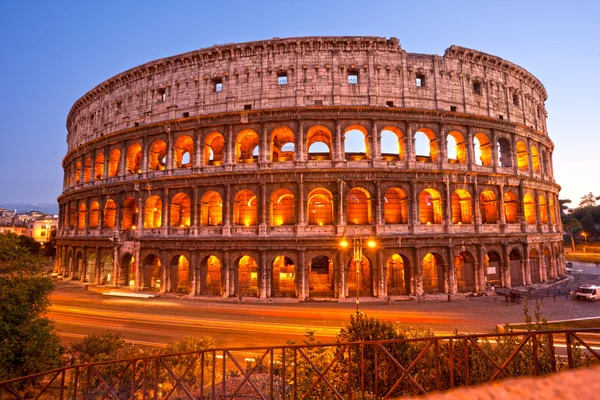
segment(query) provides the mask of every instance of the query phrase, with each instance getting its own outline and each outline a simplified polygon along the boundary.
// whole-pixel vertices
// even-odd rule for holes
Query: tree
[[[20,376],[25,376],[61,366],[63,349],[54,328],[49,320],[43,316],[49,304],[49,297],[53,289],[53,283],[51,279],[41,274],[47,266],[47,261],[39,256],[34,255],[19,237],[13,234],[0,234],[0,381]]]
[[[592,192],[589,192],[589,193],[581,197],[581,202],[580,200],[579,207],[582,208],[588,207],[592,207],[596,206],[596,200],[600,200],[600,196],[598,197],[594,196]]]
[[[574,236],[575,232],[581,229],[581,224],[579,220],[573,217],[566,217],[562,219],[563,229],[570,234],[572,251],[575,251],[575,247]]]
[[[559,203],[560,209],[561,218],[565,217],[567,214],[567,210],[569,210],[569,207],[565,204],[569,204],[573,202],[569,199],[559,199]]]
[[[591,210],[587,210],[582,220],[581,221],[581,225],[582,229],[588,236],[589,237],[594,237],[596,234],[595,224],[593,216]]]

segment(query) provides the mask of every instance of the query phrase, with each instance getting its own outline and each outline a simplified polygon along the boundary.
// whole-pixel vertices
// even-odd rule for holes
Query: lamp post
[[[582,232],[581,234],[584,238],[584,242],[587,243],[587,234],[586,232]]]
[[[359,307],[359,302],[360,288],[359,284],[360,274],[360,268],[362,264],[363,252],[363,230],[366,229],[371,236],[371,232],[369,228],[365,226],[361,226],[359,227],[351,227],[353,235],[352,241],[353,255],[352,259],[354,262],[356,274],[356,315],[360,314]],[[345,236],[347,226],[344,230],[344,236],[339,244],[343,248],[348,248],[348,242]],[[372,249],[376,247],[376,242],[370,235],[366,245]]]

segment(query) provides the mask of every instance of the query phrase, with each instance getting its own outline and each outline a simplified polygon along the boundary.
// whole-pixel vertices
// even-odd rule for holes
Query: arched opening
[[[355,262],[354,260],[350,260],[347,267],[348,297],[357,297],[357,287],[359,296],[373,296],[372,282],[371,277],[371,263],[368,257],[363,255],[361,262]]]
[[[358,161],[368,159],[369,157],[368,131],[363,126],[357,125],[353,125],[344,130],[344,152],[346,161]]]
[[[96,201],[92,201],[91,205],[90,206],[90,213],[88,227],[91,229],[97,229],[99,225],[100,210],[99,203]]]
[[[295,266],[293,260],[285,256],[277,256],[273,262],[272,267],[272,295],[275,297],[296,297],[295,284],[295,279],[296,275],[295,270]]]
[[[443,293],[445,290],[445,285],[444,260],[438,253],[429,253],[422,259],[422,277],[423,293],[428,294]]]
[[[472,214],[471,197],[469,192],[463,189],[458,189],[453,192],[451,199],[451,209],[452,213],[451,217],[452,221],[452,224],[472,224]]]
[[[213,165],[218,166],[222,165],[224,156],[224,138],[222,134],[218,132],[210,132],[206,137],[204,141],[204,162],[205,166]]]
[[[113,149],[110,153],[109,159],[108,162],[108,177],[115,177],[118,175],[119,171],[119,167],[121,155],[121,151],[118,149]]]
[[[189,136],[184,135],[178,137],[175,144],[174,153],[174,164],[175,168],[188,168],[192,167],[193,161],[194,147],[194,143],[193,139]]]
[[[106,251],[102,252],[100,271],[101,275],[99,281],[100,285],[109,284],[112,282],[113,266],[114,262],[112,253],[112,249],[111,251]]]
[[[465,164],[467,161],[467,156],[466,145],[464,137],[460,132],[456,131],[450,131],[447,136],[447,144],[448,162],[453,163]]]
[[[78,160],[75,164],[75,184],[77,184],[81,183],[81,179],[82,167],[81,161]]]
[[[238,270],[238,296],[258,297],[258,267],[256,261],[252,257],[245,255],[239,259],[237,264]]]
[[[160,228],[162,225],[162,208],[163,206],[161,198],[158,196],[151,196],[146,200],[144,210],[144,228]]]
[[[94,251],[90,251],[87,255],[85,270],[85,274],[84,281],[87,282],[95,282],[96,272],[96,254]]]
[[[160,290],[163,282],[163,274],[162,263],[159,257],[153,254],[150,254],[144,258],[142,271],[143,275],[143,288],[147,289]]]
[[[92,160],[90,156],[87,156],[85,160],[84,169],[84,174],[83,179],[84,183],[86,183],[91,181],[92,167]]]
[[[346,197],[347,217],[347,224],[352,225],[364,225],[371,224],[372,218],[371,196],[369,192],[362,188],[353,188],[348,193]]]
[[[270,226],[295,225],[295,199],[293,193],[287,189],[278,189],[271,195],[270,204],[270,215],[271,217]]]
[[[550,223],[554,225],[556,222],[556,212],[555,208],[554,199],[552,195],[549,195],[548,197],[549,209]]]
[[[385,224],[408,224],[408,199],[405,192],[399,188],[389,188],[384,195],[384,212]]]
[[[536,249],[532,249],[529,253],[529,264],[531,283],[537,283],[541,282],[540,266],[538,253]]]
[[[517,197],[512,191],[508,190],[504,194],[505,219],[506,223],[518,223],[518,202]]]
[[[538,204],[540,219],[541,223],[547,224],[548,222],[548,214],[546,200],[544,196],[540,195],[538,199]]]
[[[138,213],[136,202],[133,197],[129,197],[122,202],[121,209],[121,229],[128,229],[133,228],[137,219],[137,211]]]
[[[257,226],[257,196],[250,190],[245,189],[238,192],[234,199],[233,215],[234,225],[243,226]]]
[[[500,286],[501,282],[501,259],[498,253],[494,251],[491,251],[485,254],[484,261],[484,272],[487,279],[488,284],[496,286]]]
[[[76,228],[77,224],[77,212],[78,212],[77,208],[76,203],[72,202],[69,206],[69,227],[72,228]]]
[[[204,267],[205,269],[205,277],[202,281],[201,294],[209,296],[222,296],[224,292],[222,280],[222,265],[218,257],[212,255],[206,259]]]
[[[511,279],[511,286],[523,286],[524,282],[522,260],[522,255],[517,249],[513,249],[509,255],[509,260]]]
[[[84,202],[80,202],[79,206],[78,217],[78,221],[77,228],[80,229],[85,229],[86,215],[86,205]]]
[[[518,141],[516,145],[517,157],[517,162],[518,168],[519,170],[528,171],[529,169],[529,154],[527,149],[527,145],[522,141]]]
[[[543,150],[542,153],[542,167],[543,173],[544,175],[548,175],[549,172],[548,167],[548,156],[547,152]]]
[[[492,148],[491,143],[487,135],[481,132],[475,134],[473,139],[474,145],[474,150],[475,164],[483,166],[492,166]]]
[[[178,193],[172,198],[170,208],[170,226],[175,227],[190,227],[191,203],[189,198],[187,194],[183,193]]]
[[[79,280],[81,275],[84,271],[83,270],[83,255],[81,251],[77,251],[75,257],[74,264],[73,262],[72,278],[75,280]]]
[[[474,260],[472,256],[469,252],[462,252],[456,256],[454,262],[455,266],[457,287],[458,292],[473,292],[476,290],[475,277],[475,265]]]
[[[386,264],[387,274],[386,278],[388,295],[406,295],[410,294],[410,265],[409,261],[405,256],[398,254],[394,254],[387,260]]]
[[[126,156],[126,170],[127,174],[137,174],[141,173],[142,151],[142,146],[138,143],[134,143],[129,146]]]
[[[292,130],[286,126],[278,127],[271,132],[271,162],[277,162],[294,161],[294,134]]]
[[[428,188],[422,191],[419,196],[419,211],[420,223],[429,225],[432,224],[442,224],[442,202],[440,194],[436,189]]]
[[[149,164],[148,166],[150,171],[164,171],[166,168],[167,159],[166,161],[167,149],[166,143],[162,140],[158,139],[153,142],[150,147],[150,151],[148,159]]]
[[[318,188],[310,192],[307,203],[308,221],[308,225],[333,225],[333,206],[331,193],[325,189]]]
[[[551,252],[549,248],[545,248],[544,251],[544,265],[546,269],[546,275],[548,279],[553,278],[555,278],[554,277],[552,273]]]
[[[385,126],[381,132],[381,154],[383,159],[387,161],[393,161],[398,160],[402,161],[405,160],[405,154],[404,135],[398,128],[391,126]]]
[[[106,201],[104,209],[104,213],[103,228],[114,229],[116,224],[116,203],[110,199]]]
[[[308,156],[308,160],[315,160],[319,161],[324,160],[331,160],[332,136],[331,132],[323,126],[318,125],[310,128],[306,135]]]
[[[333,297],[334,293],[334,272],[333,263],[329,257],[325,256],[316,256],[310,260],[309,265],[310,274],[309,277],[309,297]]]
[[[190,266],[186,257],[182,255],[175,255],[170,262],[170,273],[168,277],[169,281],[167,287],[167,291],[175,293],[190,293],[191,288],[190,271]]]
[[[512,149],[509,141],[505,138],[501,138],[497,140],[498,147],[499,166],[506,168],[509,168],[513,166],[512,159]]]
[[[526,193],[523,200],[524,206],[524,210],[525,222],[528,224],[537,224],[536,211],[535,202],[533,197],[530,193]]]
[[[498,204],[497,200],[496,195],[493,191],[489,190],[484,190],[480,195],[481,222],[481,223],[486,224],[497,224],[499,219],[498,216]]]
[[[118,281],[118,286],[134,286],[135,278],[136,259],[130,253],[126,253],[121,259]]]
[[[236,138],[235,147],[235,151],[236,163],[254,163],[258,161],[259,143],[259,137],[258,133],[253,130],[249,129],[245,129],[237,134]]]
[[[437,136],[431,129],[422,128],[415,133],[415,153],[417,162],[436,162],[438,159],[438,149]]]
[[[535,145],[531,145],[531,160],[533,171],[536,173],[540,173],[541,168],[540,167],[540,158],[537,146]]]
[[[220,194],[214,191],[209,191],[202,196],[201,201],[201,215],[200,222],[201,226],[221,226],[223,223],[223,204],[222,199]]]
[[[96,156],[94,170],[95,180],[99,180],[103,179],[104,175],[104,154],[103,152],[99,152]]]

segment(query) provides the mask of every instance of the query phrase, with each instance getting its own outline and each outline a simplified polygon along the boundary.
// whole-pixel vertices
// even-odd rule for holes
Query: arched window
[[[259,137],[258,133],[253,130],[249,129],[245,129],[237,134],[235,145],[235,154],[237,163],[253,163],[258,161],[259,143]]]
[[[277,162],[294,161],[294,134],[292,130],[284,125],[273,130],[271,134],[271,162]]]
[[[271,196],[270,206],[271,210],[270,214],[271,217],[270,226],[291,225],[295,224],[295,201],[293,193],[287,189],[277,189]]]
[[[527,224],[536,224],[537,221],[536,214],[535,204],[533,196],[529,193],[524,194],[524,208],[525,220]]]
[[[542,150],[542,168],[544,175],[548,175],[549,171],[548,166],[548,155],[546,151],[544,150]]]
[[[518,141],[516,145],[517,157],[517,163],[519,170],[528,171],[529,169],[529,154],[527,149],[527,145],[522,141]]]
[[[555,208],[554,199],[552,195],[551,195],[548,196],[549,209],[550,223],[555,225],[556,221],[556,212]]]
[[[438,145],[436,140],[437,138],[436,134],[430,129],[423,128],[415,132],[415,146],[416,162],[436,162],[438,159]]]
[[[492,166],[492,147],[489,139],[487,135],[481,132],[474,134],[473,144],[474,143],[474,160],[477,165],[486,166]]]
[[[408,200],[404,190],[397,188],[391,188],[386,191],[384,198],[384,210],[385,224],[408,224]]]
[[[69,214],[69,227],[72,228],[76,228],[77,224],[77,212],[78,212],[76,203],[72,202],[69,206],[70,213]]]
[[[116,222],[116,203],[110,199],[106,201],[104,209],[104,214],[103,227],[109,229],[115,228]]]
[[[84,174],[83,179],[84,183],[90,182],[92,177],[92,160],[90,156],[87,156],[85,160],[84,170]]]
[[[88,226],[90,229],[94,229],[98,228],[99,224],[99,216],[100,212],[99,207],[99,203],[96,201],[92,201],[91,205],[90,206],[90,213]]]
[[[481,219],[481,223],[486,224],[498,224],[498,204],[496,194],[490,190],[486,190],[481,193],[480,198]]]
[[[234,225],[251,226],[257,226],[257,196],[250,190],[245,189],[238,192],[234,199],[233,215],[234,219]]]
[[[144,228],[158,228],[162,226],[162,206],[163,206],[161,198],[158,196],[151,196],[145,201],[144,214]]]
[[[532,144],[531,149],[531,158],[533,171],[536,173],[540,173],[541,168],[540,167],[540,158],[537,146]]]
[[[443,206],[440,194],[436,189],[428,188],[422,191],[419,196],[419,215],[421,224],[442,224],[442,212]]]
[[[346,197],[347,217],[347,224],[352,225],[362,225],[371,224],[372,220],[371,209],[371,196],[369,192],[362,188],[353,188],[348,193]]]
[[[104,162],[105,158],[103,152],[99,152],[96,156],[94,170],[95,180],[99,180],[103,179],[104,175]]]
[[[307,207],[308,217],[308,225],[333,225],[333,211],[332,196],[330,192],[324,189],[319,188],[311,191],[308,197]]]
[[[381,132],[381,154],[383,159],[387,161],[401,160],[405,160],[405,154],[404,135],[398,128],[391,126],[385,126]]]
[[[538,204],[540,219],[541,223],[548,223],[548,216],[546,200],[544,196],[540,195],[538,199]]]
[[[448,162],[453,163],[457,163],[464,164],[467,162],[467,158],[466,145],[464,137],[460,132],[456,131],[450,131],[447,136],[447,144]]]
[[[184,135],[178,137],[176,141],[174,152],[174,164],[175,168],[188,168],[192,167],[193,161],[194,147],[194,143],[193,139],[189,136]]]
[[[452,215],[452,224],[472,224],[472,214],[471,197],[469,192],[463,189],[456,189],[452,195],[451,201]]]
[[[517,196],[511,191],[506,191],[504,194],[505,219],[506,223],[518,223],[518,205]]]
[[[135,199],[133,197],[129,197],[122,202],[121,209],[121,229],[129,229],[135,226],[138,211]]]
[[[130,145],[127,152],[126,159],[126,170],[128,174],[137,174],[141,173],[142,149],[141,145],[139,143],[135,143]]]
[[[344,135],[344,148],[345,160],[350,161],[357,161],[367,159],[369,158],[368,132],[366,128],[360,125],[353,125],[346,128]]]
[[[164,141],[159,139],[154,141],[150,147],[150,151],[148,159],[149,165],[149,170],[154,171],[164,171],[166,168],[167,159],[166,161],[167,147]]]
[[[109,159],[108,162],[108,177],[115,177],[118,175],[119,171],[119,167],[121,155],[121,151],[118,149],[113,149],[110,153]]]
[[[308,160],[331,160],[332,136],[331,132],[323,126],[318,125],[310,128],[306,136],[307,144]]]
[[[75,164],[75,184],[77,184],[81,183],[81,173],[82,167],[81,162],[79,159]]]
[[[183,193],[178,193],[172,198],[170,206],[170,226],[175,227],[190,227],[191,203],[189,198],[187,194]]]
[[[202,196],[201,203],[201,215],[200,222],[202,226],[219,226],[223,224],[223,218],[222,220],[223,210],[223,204],[222,199],[220,194],[214,191],[209,191]]]
[[[204,166],[212,165],[219,166],[223,164],[224,158],[224,138],[222,134],[218,132],[210,132],[206,137],[204,141]]]
[[[512,159],[512,151],[510,143],[507,139],[503,138],[499,138],[497,144],[498,142],[498,149],[499,165],[504,168],[509,168],[513,166]]]
[[[77,228],[80,229],[84,229],[85,227],[86,213],[86,205],[84,202],[80,202],[79,206],[78,223]]]

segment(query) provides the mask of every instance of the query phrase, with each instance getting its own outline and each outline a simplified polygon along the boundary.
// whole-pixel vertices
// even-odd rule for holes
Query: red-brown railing
[[[93,363],[62,368],[26,377],[0,382],[0,399],[269,399],[387,399],[407,395],[418,395],[463,386],[468,386],[510,377],[543,375],[561,370],[600,363],[600,329],[592,329],[465,335],[381,341],[283,346],[264,348],[213,349],[187,353]]]

